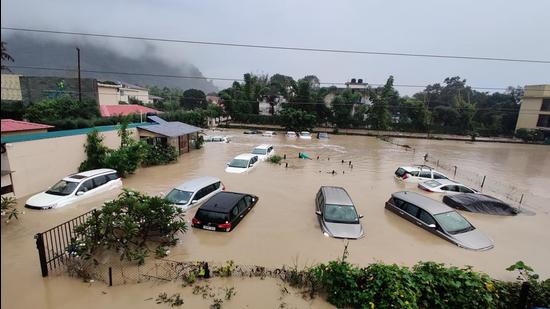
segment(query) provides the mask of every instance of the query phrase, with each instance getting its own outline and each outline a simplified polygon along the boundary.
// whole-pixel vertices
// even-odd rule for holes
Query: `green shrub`
[[[177,151],[175,147],[169,144],[162,144],[158,143],[154,145],[146,144],[144,145],[145,151],[145,155],[143,160],[143,164],[147,166],[151,166],[165,164],[176,161],[178,157]]]
[[[67,250],[71,256],[87,259],[93,258],[99,250],[110,250],[119,254],[121,260],[134,261],[142,265],[149,252],[148,244],[153,240],[159,244],[154,252],[159,253],[168,245],[175,245],[177,233],[186,231],[187,227],[182,209],[174,206],[164,198],[156,196],[152,197],[135,191],[124,190],[117,199],[105,203],[102,208],[94,212],[92,216],[84,223],[75,228],[76,234]]]
[[[521,128],[516,131],[515,135],[516,137],[521,139],[526,142],[533,142],[544,141],[544,131],[541,129],[531,129]]]
[[[282,161],[282,157],[278,155],[274,155],[270,157],[269,157],[268,161],[271,163],[278,164]]]
[[[9,219],[5,222],[8,223],[13,218],[17,219],[18,221],[18,216],[22,213],[17,209],[16,208],[17,203],[15,197],[7,196],[2,196],[1,199],[1,215],[3,216],[7,215]]]

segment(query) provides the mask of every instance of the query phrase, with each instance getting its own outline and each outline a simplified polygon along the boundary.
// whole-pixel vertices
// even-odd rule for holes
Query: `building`
[[[122,82],[117,82],[105,81],[103,82],[98,82],[97,87],[99,102],[99,106],[106,105],[131,104],[139,103],[142,104],[150,104],[154,102],[149,93],[148,89],[140,86]]]
[[[522,99],[519,113],[516,126],[516,130],[521,128],[530,129],[541,129],[550,131],[550,84],[546,84],[544,85],[529,85],[524,87],[524,95]]]
[[[47,132],[49,128],[54,128],[53,126],[49,125],[42,124],[16,120],[10,119],[1,119],[1,137],[8,136],[26,134],[39,133],[43,133]]]
[[[198,135],[202,130],[201,128],[175,121],[173,122],[168,122],[156,116],[149,116],[148,120],[154,124],[142,126],[138,126],[138,133],[141,140],[144,140],[151,144],[160,143],[169,144],[175,147],[180,155],[189,152],[197,140],[198,139]]]
[[[22,101],[21,87],[20,82],[20,75],[12,74],[1,74],[1,101]]]
[[[54,99],[63,96],[69,96],[74,99],[79,99],[79,93],[78,78],[31,76],[19,76],[22,98],[22,102],[26,105],[39,102],[46,99]],[[98,101],[97,81],[95,79],[87,78],[81,78],[81,88],[82,100],[89,100]]]

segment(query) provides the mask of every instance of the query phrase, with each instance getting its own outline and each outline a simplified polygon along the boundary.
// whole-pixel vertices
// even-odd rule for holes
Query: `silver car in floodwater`
[[[316,212],[323,234],[328,237],[351,239],[357,239],[364,236],[364,231],[359,219],[363,217],[358,215],[354,205],[350,197],[344,188],[329,186],[322,186],[317,193],[315,202],[316,206]]]
[[[492,249],[494,246],[492,240],[476,228],[455,210],[439,202],[420,194],[414,192],[402,191],[393,193],[390,199],[385,203],[385,208],[391,211],[426,230],[463,248],[480,251]]]

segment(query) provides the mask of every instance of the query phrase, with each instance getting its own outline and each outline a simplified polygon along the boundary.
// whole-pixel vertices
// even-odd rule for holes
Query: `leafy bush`
[[[10,220],[14,218],[18,220],[18,215],[22,214],[17,208],[16,210],[16,205],[17,203],[15,197],[2,196],[1,199],[1,215],[3,216],[7,215],[8,219],[5,223],[9,223]]]
[[[274,155],[270,157],[269,157],[268,161],[271,163],[278,164],[282,161],[282,157],[278,155]]]
[[[24,116],[27,119],[32,122],[47,123],[61,119],[78,118],[91,119],[99,116],[100,115],[98,106],[96,101],[91,100],[87,100],[80,102],[68,96],[64,96],[56,99],[47,99],[30,105],[27,109]]]
[[[146,144],[144,145],[145,151],[145,156],[143,160],[143,164],[149,166],[165,164],[176,161],[178,156],[177,151],[175,147],[169,144],[162,144],[158,143],[154,145]]]
[[[281,120],[280,116],[276,115],[270,116],[265,115],[249,114],[236,114],[232,116],[232,120],[236,122],[251,124],[249,123],[256,124],[279,125],[281,124]]]
[[[96,129],[95,129],[87,134],[87,141],[84,146],[87,159],[81,163],[79,167],[79,171],[84,171],[99,168],[104,166],[105,159],[108,151],[108,148],[103,145],[103,138]]]
[[[94,212],[92,216],[84,223],[75,228],[76,235],[67,249],[71,256],[90,259],[101,250],[113,251],[119,254],[121,260],[135,261],[139,264],[143,264],[150,251],[148,246],[153,242],[159,243],[156,251],[162,251],[158,247],[164,247],[168,245],[175,245],[177,238],[177,233],[186,231],[187,227],[182,210],[163,198],[156,196],[152,197],[135,191],[124,190],[117,199],[105,203],[102,208]]]
[[[163,113],[163,118],[168,121],[178,121],[193,125],[199,127],[207,127],[207,120],[209,113],[208,111],[200,109],[194,109],[196,110],[187,111],[181,110],[171,111]]]
[[[516,137],[521,139],[526,142],[534,142],[543,141],[544,139],[544,131],[541,129],[531,129],[521,128],[516,131],[515,135]]]
[[[195,139],[195,144],[194,142],[195,149],[199,149],[202,148],[202,147],[204,143],[204,137],[202,135],[198,135],[196,141]]]

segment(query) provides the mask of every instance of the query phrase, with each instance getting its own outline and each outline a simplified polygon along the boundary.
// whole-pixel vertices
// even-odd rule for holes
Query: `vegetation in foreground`
[[[17,209],[16,210],[17,201],[16,203],[16,198],[11,196],[2,196],[1,199],[1,216],[9,216],[5,223],[9,223],[14,217],[17,221],[19,219],[19,215],[23,214],[25,214]]]

